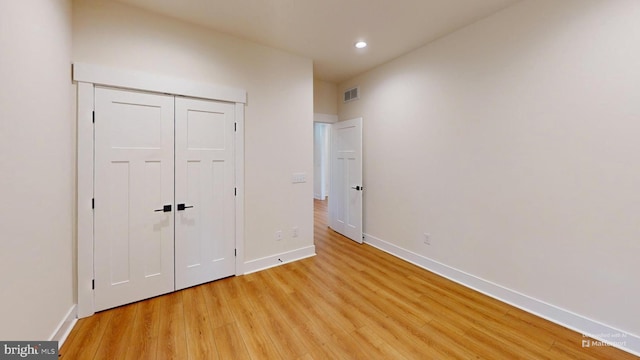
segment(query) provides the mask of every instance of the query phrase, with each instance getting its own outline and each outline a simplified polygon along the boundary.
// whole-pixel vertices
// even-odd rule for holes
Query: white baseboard
[[[64,318],[60,322],[53,333],[50,337],[49,341],[57,341],[60,349],[65,341],[77,322],[76,309],[77,306],[74,304],[69,310]]]
[[[306,258],[311,257],[316,255],[315,250],[315,245],[310,246],[290,251],[266,257],[245,262],[244,267],[244,274],[248,274],[292,262]]]
[[[550,321],[635,355],[640,357],[640,337],[620,330],[539,300],[451,267],[405,249],[365,233],[364,242],[379,249],[406,261],[444,277],[464,286]]]

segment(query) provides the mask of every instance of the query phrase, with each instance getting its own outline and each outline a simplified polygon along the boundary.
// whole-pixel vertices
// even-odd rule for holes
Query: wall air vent
[[[357,87],[353,87],[355,88],[347,89],[344,93],[343,99],[344,103],[360,99],[359,98],[359,88]]]

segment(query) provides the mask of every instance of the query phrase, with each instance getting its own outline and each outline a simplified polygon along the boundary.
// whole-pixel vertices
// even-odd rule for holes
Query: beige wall
[[[361,87],[361,100],[339,106],[339,119],[364,117],[365,233],[518,292],[639,336],[640,324],[637,307],[640,296],[640,260],[640,168],[639,164],[640,144],[640,1],[563,0],[525,1],[338,86],[339,92],[357,84]],[[431,246],[423,245],[424,232],[431,233]]]
[[[316,79],[314,79],[313,92],[314,90],[314,113],[332,115],[337,115],[337,103],[338,99],[337,92],[337,85],[334,83],[324,81]]]
[[[311,180],[303,184],[291,184],[291,173],[306,172],[310,180],[313,169],[313,80],[311,60],[224,35],[207,29],[112,2],[94,1],[74,1],[73,61],[82,62],[173,76],[220,85],[247,89],[248,96],[245,117],[245,261],[252,260],[313,245],[313,190]],[[285,235],[283,241],[275,242],[275,230],[282,230]],[[291,238],[292,227],[299,227],[299,237]]]
[[[2,287],[0,302],[0,340],[48,340],[72,307],[74,300],[73,270],[72,265],[74,180],[74,124],[72,115],[71,52],[71,3],[64,0],[40,0],[36,1],[4,1],[0,2],[0,138],[0,186],[3,203],[0,207],[0,276]]]

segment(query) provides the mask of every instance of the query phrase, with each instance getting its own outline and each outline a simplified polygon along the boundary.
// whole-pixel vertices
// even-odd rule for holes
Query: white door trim
[[[135,90],[161,93],[237,103],[246,103],[246,90],[198,82],[186,79],[172,77],[125,69],[119,69],[84,63],[73,63],[73,80],[78,82],[91,83],[95,85],[100,85],[124,88]]]
[[[93,129],[94,89],[94,85],[89,83],[77,83],[77,90],[78,94],[77,101],[77,209],[77,276],[78,300],[77,312],[79,318],[94,314],[93,277],[94,265],[93,261],[94,251],[93,234],[94,226],[92,205],[93,193],[94,144]]]
[[[244,254],[244,106],[246,102],[246,90],[226,87],[134,71],[110,68],[94,65],[75,63],[73,67],[73,79],[77,84],[77,204],[77,258],[78,318],[91,316],[95,311],[92,285],[94,264],[93,260],[94,250],[93,238],[94,226],[92,205],[94,180],[94,130],[93,126],[94,92],[95,85],[104,85],[114,87],[184,96],[235,103],[235,120],[237,124],[236,139],[236,155],[235,159],[237,196],[236,201],[236,276],[244,273]]]

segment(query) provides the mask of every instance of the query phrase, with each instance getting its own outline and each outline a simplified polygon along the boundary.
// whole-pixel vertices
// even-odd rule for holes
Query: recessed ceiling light
[[[356,42],[355,45],[356,48],[361,49],[367,47],[367,43],[363,41],[358,41],[360,42]]]

